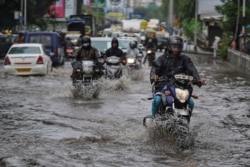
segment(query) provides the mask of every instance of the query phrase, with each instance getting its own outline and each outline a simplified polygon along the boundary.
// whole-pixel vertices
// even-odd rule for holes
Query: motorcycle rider
[[[84,36],[80,39],[81,45],[81,47],[77,50],[76,55],[76,61],[71,63],[73,64],[72,65],[73,69],[71,77],[74,82],[75,76],[75,71],[74,67],[77,61],[78,63],[78,61],[82,62],[82,60],[93,60],[96,67],[97,68],[102,69],[103,68],[101,63],[99,61],[98,63],[99,52],[95,47],[91,46],[91,40],[89,36]],[[99,73],[97,73],[93,74],[97,77],[99,77],[103,74],[102,71],[103,70],[99,70]]]
[[[116,56],[118,57],[121,58],[122,64],[125,65],[126,63],[126,57],[125,57],[123,52],[119,47],[119,43],[118,39],[114,37],[111,41],[111,46],[110,48],[106,50],[105,55],[105,60],[107,57]]]
[[[146,46],[146,50],[150,49],[151,50],[154,52],[156,49],[156,45],[151,38],[149,38],[147,43]],[[145,64],[147,59],[148,59],[148,55],[147,53],[144,59],[143,64]]]
[[[183,44],[183,40],[181,37],[177,36],[170,36],[168,42],[168,51],[167,51],[156,60],[155,61],[150,73],[151,78],[151,83],[154,82],[155,86],[154,98],[153,98],[151,111],[152,113],[152,117],[154,118],[156,113],[158,110],[162,100],[161,99],[161,94],[162,90],[167,83],[173,78],[175,74],[178,74],[183,73],[188,75],[193,76],[194,80],[198,86],[205,85],[205,80],[201,80],[196,68],[193,63],[191,59],[187,56],[181,53],[182,52]],[[194,102],[192,98],[190,98],[189,103],[189,107],[192,111],[194,107]],[[172,98],[173,97],[169,96],[167,98],[167,103],[171,105]],[[164,82],[157,82],[158,78],[160,78],[160,77],[164,78]]]
[[[137,47],[137,41],[133,40],[131,40],[129,44],[129,47],[127,51],[127,56],[132,56],[136,58],[137,61],[138,59],[139,63],[141,63],[141,59],[138,58],[143,56],[142,55]]]

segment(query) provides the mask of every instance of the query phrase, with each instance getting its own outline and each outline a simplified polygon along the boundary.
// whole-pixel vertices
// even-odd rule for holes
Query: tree
[[[224,20],[222,22],[223,35],[222,40],[222,45],[220,49],[219,50],[219,55],[226,59],[227,55],[227,49],[230,44],[231,40],[236,40],[237,45],[237,49],[239,49],[239,36],[242,32],[242,27],[250,24],[250,18],[248,17],[250,14],[250,1],[246,0],[246,3],[245,8],[246,6],[245,20],[242,16],[243,5],[243,1],[241,0],[234,1],[232,0],[221,0],[222,3],[223,1],[223,5],[221,6],[216,7],[216,9],[220,14],[224,16]]]
[[[192,1],[186,0],[174,0],[174,13],[175,19],[179,20],[180,24],[180,25],[183,29],[183,31],[186,37],[192,39],[193,39],[195,30],[201,30],[202,26],[202,22],[198,20],[197,27],[195,27],[195,8],[196,4],[194,3],[197,1],[193,0]],[[168,17],[169,1],[171,0],[162,0],[163,4],[162,5],[162,13],[165,13]]]
[[[30,25],[36,25],[44,29],[46,26],[46,20],[43,19],[44,16],[47,12],[50,5],[54,0],[42,0],[44,1],[38,0],[27,0],[27,24]],[[10,28],[14,29],[15,26],[19,24],[18,20],[15,20],[14,17],[14,12],[16,11],[20,11],[21,1],[19,0],[14,0],[8,1],[4,0],[0,0],[0,13],[1,17],[0,22],[0,27],[1,29]]]

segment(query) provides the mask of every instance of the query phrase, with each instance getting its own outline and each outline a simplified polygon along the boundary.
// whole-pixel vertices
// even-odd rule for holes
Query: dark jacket
[[[165,84],[172,79],[175,74],[179,74],[181,73],[195,77],[194,78],[194,80],[200,80],[200,77],[198,73],[196,68],[193,63],[189,57],[183,54],[180,55],[176,57],[171,56],[170,54],[166,52],[165,54],[160,56],[155,62],[155,63],[151,70],[150,75],[150,79],[153,74],[159,75],[157,76],[159,77],[163,77],[165,80]],[[159,89],[162,89],[164,84],[161,83],[159,86]]]
[[[106,50],[105,54],[106,58],[112,56],[116,56],[122,58],[120,59],[124,59],[124,55],[122,50],[119,48],[118,47],[116,48],[110,47],[112,48],[108,48],[110,49]]]
[[[76,59],[77,61],[81,60],[79,61],[84,60],[94,60],[92,61],[97,62],[98,60],[98,55],[99,53],[97,49],[93,47],[91,47],[88,49],[81,48],[77,51],[76,55]]]
[[[148,42],[146,46],[146,49],[150,49],[155,50],[156,48],[156,47],[155,43],[151,42]]]

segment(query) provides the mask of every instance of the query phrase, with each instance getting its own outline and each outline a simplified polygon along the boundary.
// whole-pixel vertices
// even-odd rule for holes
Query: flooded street
[[[217,166],[224,167],[250,167],[250,75],[238,72],[226,62],[207,55],[190,55],[196,66],[202,78],[206,79],[207,85],[200,88],[194,86],[194,94],[198,95],[199,99],[195,101],[195,106],[191,120],[190,127],[193,140],[192,144],[189,149],[181,150],[171,142],[149,137],[148,131],[143,127],[142,122],[144,116],[151,114],[151,101],[146,99],[151,96],[151,86],[149,80],[149,67],[144,66],[141,73],[131,80],[125,75],[119,80],[115,81],[103,80],[99,99],[85,100],[73,97],[72,92],[73,87],[70,79],[71,71],[71,66],[69,61],[62,67],[54,68],[52,73],[44,77],[34,76],[30,77],[8,76],[3,75],[3,64],[0,68],[0,166],[13,167],[40,166],[47,167],[121,167],[129,166],[142,167],[213,167]]]

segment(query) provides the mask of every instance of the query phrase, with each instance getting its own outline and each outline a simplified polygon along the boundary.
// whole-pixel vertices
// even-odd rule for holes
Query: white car
[[[24,43],[22,44],[13,44],[9,49],[4,59],[4,71],[6,74],[21,75],[45,75],[52,71],[52,62],[48,52],[47,52],[45,48],[42,44],[34,43]]]

